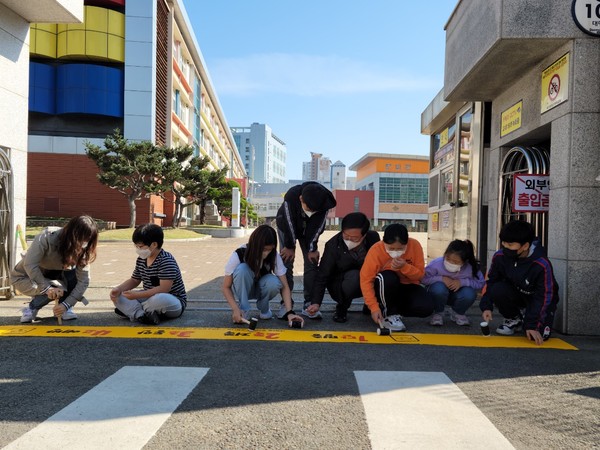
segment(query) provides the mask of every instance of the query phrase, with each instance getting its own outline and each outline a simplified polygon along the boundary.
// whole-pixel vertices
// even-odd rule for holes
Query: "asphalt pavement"
[[[600,337],[556,335],[578,350],[539,348],[484,348],[467,345],[382,345],[353,343],[242,341],[219,339],[141,339],[119,338],[28,337],[3,335],[0,329],[0,427],[0,448],[16,440],[125,366],[203,367],[210,370],[144,447],[150,449],[181,448],[295,448],[372,449],[368,425],[354,375],[356,371],[417,372],[444,372],[516,448],[581,449],[600,448]],[[182,318],[164,324],[175,329],[242,329],[231,324],[230,313],[220,293],[224,263],[232,251],[247,239],[210,239],[166,242],[163,247],[175,256],[181,268],[191,303]],[[92,270],[92,283],[87,295],[91,304],[74,308],[80,318],[63,324],[67,327],[97,326],[144,329],[115,315],[107,294],[112,287],[130,276],[136,256],[131,243],[101,243]],[[302,333],[314,331],[374,333],[374,323],[360,312],[360,304],[355,305],[346,324],[332,322],[333,304],[326,298],[322,321],[308,321]],[[422,319],[406,318],[407,334],[479,335],[478,327],[457,327],[453,322],[434,330]],[[16,326],[27,299],[20,297],[0,302],[0,328]],[[23,327],[57,326],[49,308],[43,308],[40,323]],[[276,319],[259,323],[262,329],[282,329],[285,323]],[[398,426],[398,447],[403,448],[403,437],[412,431]],[[140,397],[138,401],[152,403],[157,394],[151,391]],[[479,310],[474,306],[468,313],[474,323],[479,323]],[[463,423],[465,437],[472,433],[469,423]],[[482,442],[480,448],[490,448],[490,443]],[[300,301],[300,292],[293,295]]]

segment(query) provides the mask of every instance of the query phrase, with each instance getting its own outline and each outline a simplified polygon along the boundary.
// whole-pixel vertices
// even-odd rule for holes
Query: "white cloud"
[[[251,95],[267,93],[276,93],[303,96],[342,95],[355,93],[413,91],[423,89],[437,89],[444,80],[425,78],[399,71],[385,70],[364,62],[333,56],[329,57],[294,54],[272,53],[274,54],[256,54],[238,58],[220,59],[212,63],[209,69],[219,95]]]

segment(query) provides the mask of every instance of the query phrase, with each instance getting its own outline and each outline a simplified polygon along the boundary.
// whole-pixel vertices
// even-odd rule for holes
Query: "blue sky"
[[[350,0],[227,0],[214,1],[183,0],[229,126],[249,126],[252,122],[267,123],[287,145],[287,179],[301,179],[302,162],[310,160],[310,152],[322,153],[334,162],[338,160],[349,166],[369,152],[428,155],[429,139],[420,134],[420,114],[443,86],[445,33],[443,28],[456,4],[456,0],[372,0],[365,2]]]

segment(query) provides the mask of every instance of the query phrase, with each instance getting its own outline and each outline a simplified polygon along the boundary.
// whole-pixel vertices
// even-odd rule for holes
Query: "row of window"
[[[428,194],[429,190],[427,178],[397,178],[381,177],[379,181],[379,203],[424,204],[428,204]]]

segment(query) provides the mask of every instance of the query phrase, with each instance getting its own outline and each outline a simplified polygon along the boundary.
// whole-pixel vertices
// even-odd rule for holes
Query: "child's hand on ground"
[[[538,344],[538,346],[543,344],[543,338],[541,334],[536,330],[526,330],[526,334],[529,340],[530,340],[534,341],[537,346]]]

